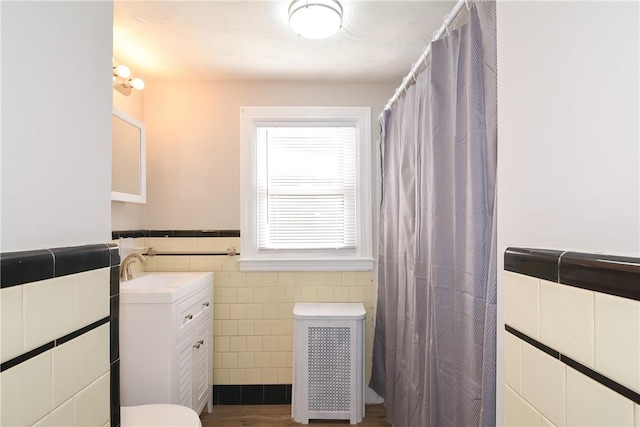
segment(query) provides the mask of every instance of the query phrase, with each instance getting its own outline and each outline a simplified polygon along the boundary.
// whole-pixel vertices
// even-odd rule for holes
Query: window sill
[[[316,259],[286,259],[280,258],[262,259],[241,259],[238,260],[240,272],[289,271],[371,271],[374,267],[374,260],[370,258],[328,259],[330,258]]]

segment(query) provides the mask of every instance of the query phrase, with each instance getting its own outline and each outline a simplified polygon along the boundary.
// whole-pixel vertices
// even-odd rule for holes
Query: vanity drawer
[[[213,306],[212,289],[206,289],[201,291],[177,305],[176,316],[176,336],[179,338],[192,329],[191,328],[212,312]]]

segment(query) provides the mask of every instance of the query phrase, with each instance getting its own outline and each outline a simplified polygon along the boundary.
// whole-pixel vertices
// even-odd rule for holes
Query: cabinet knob
[[[193,315],[191,314],[189,314],[184,317],[189,320],[193,319]]]
[[[192,346],[197,349],[198,349],[202,346],[201,345],[199,342],[194,345]]]
[[[207,307],[211,304],[208,302],[209,301],[205,302],[204,301],[203,306]]]

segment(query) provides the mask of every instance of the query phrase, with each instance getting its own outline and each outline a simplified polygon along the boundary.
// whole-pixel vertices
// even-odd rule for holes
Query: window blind
[[[357,185],[356,130],[355,126],[337,127],[299,127],[258,127],[257,132],[257,204],[258,250],[303,249],[331,249],[356,248],[356,209]]]

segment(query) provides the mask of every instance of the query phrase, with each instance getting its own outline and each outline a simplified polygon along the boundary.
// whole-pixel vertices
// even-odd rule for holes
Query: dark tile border
[[[505,330],[515,336],[535,347],[554,358],[560,359],[560,353],[557,351],[545,345],[523,333],[505,324]]]
[[[0,372],[2,372],[18,365],[44,352],[54,348],[95,329],[109,322],[110,318],[106,317],[64,336],[49,342],[35,349],[29,351],[7,361],[6,361],[0,365]]]
[[[110,297],[114,296],[119,294],[119,282],[120,280],[119,273],[120,275],[119,266],[112,266],[110,269]]]
[[[121,423],[120,386],[120,362],[119,360],[111,364],[110,369],[110,401],[111,427],[119,427]]]
[[[110,322],[110,316],[101,319],[64,336],[55,340],[55,346],[61,345],[72,340],[105,324]]]
[[[10,252],[0,253],[0,287],[4,288],[93,270],[119,264],[119,252],[117,246],[112,244],[89,245],[18,252]]]
[[[51,341],[35,349],[29,351],[12,359],[11,359],[0,364],[0,372],[7,370],[41,354],[55,347],[55,342]]]
[[[563,251],[538,249],[520,248],[507,248],[504,257],[504,269],[510,271],[551,281],[557,281],[558,275],[558,262]]]
[[[640,404],[640,394],[607,377],[600,373],[595,371],[590,368],[547,346],[512,327],[505,325],[505,330],[515,336],[519,338],[533,346],[583,374],[613,391],[631,400],[637,404]]]
[[[112,240],[130,237],[134,238],[143,237],[223,237],[240,237],[240,230],[127,230],[123,231],[112,231]]]
[[[506,249],[504,256],[504,270],[539,278],[567,285],[636,300],[640,300],[640,258],[626,257],[601,254],[592,254],[576,252],[526,248],[510,248]]]
[[[54,277],[58,277],[111,266],[111,254],[110,247],[105,244],[89,245],[74,247],[55,248],[51,250],[54,256]]]
[[[110,297],[110,362],[112,363],[119,359],[119,294],[114,296]]]
[[[124,230],[122,231],[112,231],[112,238],[113,240],[121,238],[131,238],[148,237],[148,231],[146,230]]]
[[[291,394],[292,386],[289,384],[276,385],[270,384],[264,385],[213,385],[213,397],[214,405],[264,405],[291,404]]]
[[[38,250],[19,252],[6,252],[0,254],[0,286],[2,288],[53,278],[54,272],[54,258],[53,253],[49,250]]]
[[[153,256],[231,256],[226,252],[159,252]],[[241,252],[235,252],[233,256],[239,256]]]
[[[610,294],[631,299],[640,300],[640,258],[636,258],[572,252],[565,252],[560,259],[559,282],[586,289]]]

